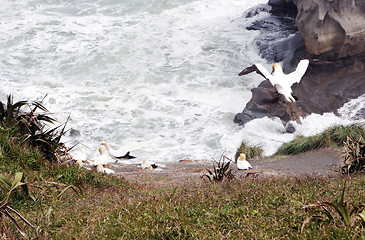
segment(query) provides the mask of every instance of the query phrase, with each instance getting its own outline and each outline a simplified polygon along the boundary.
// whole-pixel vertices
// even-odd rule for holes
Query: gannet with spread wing
[[[275,87],[279,94],[283,95],[288,102],[294,102],[298,99],[292,95],[292,90],[291,88],[294,83],[299,83],[306,72],[308,68],[309,64],[309,59],[302,59],[299,63],[295,71],[285,75],[280,64],[276,63],[273,66],[273,70],[271,74],[260,64],[258,63],[246,68],[238,74],[240,76],[245,75],[255,71],[262,76],[267,80]]]

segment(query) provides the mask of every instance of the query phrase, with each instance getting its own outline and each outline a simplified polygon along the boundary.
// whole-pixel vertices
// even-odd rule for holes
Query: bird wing
[[[132,159],[137,158],[135,156],[131,156],[130,153],[130,151],[129,151],[123,156],[116,157],[114,158],[121,159]]]
[[[291,84],[291,85],[295,83],[299,83],[301,79],[306,72],[308,68],[309,64],[309,60],[308,59],[304,59],[300,61],[295,71],[287,75],[288,78]]]
[[[267,80],[268,80],[273,76],[260,64],[258,63],[246,68],[239,73],[239,76],[245,75],[255,71],[257,71],[255,72],[262,76]]]

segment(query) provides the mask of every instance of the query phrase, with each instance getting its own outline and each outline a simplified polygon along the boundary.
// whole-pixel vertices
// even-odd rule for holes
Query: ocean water
[[[3,0],[0,9],[1,30],[0,39],[0,77],[1,83],[0,98],[3,102],[8,94],[13,94],[15,100],[40,100],[47,95],[43,103],[61,124],[70,116],[67,128],[75,130],[78,134],[67,134],[63,139],[69,147],[78,144],[74,149],[81,149],[92,158],[101,141],[108,141],[113,148],[123,152],[129,151],[137,157],[136,162],[148,159],[164,162],[186,159],[218,159],[222,154],[233,157],[242,140],[263,148],[266,155],[272,154],[283,143],[291,140],[297,135],[309,135],[317,133],[334,124],[347,124],[356,120],[354,112],[365,100],[346,105],[341,111],[342,117],[333,114],[313,115],[303,120],[295,134],[287,134],[279,120],[265,118],[253,121],[242,127],[232,122],[235,114],[242,111],[251,96],[250,90],[263,80],[254,74],[239,78],[237,74],[242,68],[257,62],[268,65],[259,55],[253,41],[259,32],[245,30],[245,26],[257,18],[265,17],[269,13],[261,13],[251,19],[243,18],[243,12],[255,5],[268,2],[264,0],[74,0]]]

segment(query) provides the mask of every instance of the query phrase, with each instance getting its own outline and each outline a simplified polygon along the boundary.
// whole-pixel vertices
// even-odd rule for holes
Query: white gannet
[[[84,166],[84,164],[85,160],[86,162],[87,156],[82,150],[78,150],[76,151],[72,151],[74,152],[70,153],[77,166],[80,168]]]
[[[243,153],[241,153],[239,158],[237,160],[237,168],[240,170],[245,170],[252,169],[252,167],[250,163],[246,160],[246,155]]]
[[[116,156],[116,153],[115,155],[114,151],[109,145],[106,141],[104,141],[100,144],[104,146],[105,146],[109,156],[115,160],[125,160],[132,159],[137,158],[128,154],[130,154],[129,150],[124,156]]]
[[[98,150],[100,154],[101,155],[98,155],[94,161],[94,166],[101,165],[99,164],[104,165],[105,165],[111,162],[109,157],[106,153],[106,151],[104,147],[105,146],[100,146],[99,145]]]
[[[275,86],[278,93],[283,95],[288,102],[294,102],[298,99],[292,95],[292,91],[291,86],[295,83],[299,83],[301,79],[306,72],[308,68],[309,64],[309,59],[302,59],[299,63],[295,71],[288,74],[284,74],[281,66],[277,63],[273,64],[273,70],[271,74],[260,64],[258,63],[246,68],[238,74],[240,76],[245,75],[250,73],[254,71],[262,76],[267,80],[274,86]],[[277,96],[275,99],[278,100]],[[271,102],[275,102],[274,100]]]
[[[111,169],[107,168],[104,167],[103,164],[98,164],[96,167],[96,171],[102,173],[111,174],[115,173],[115,171]]]
[[[144,169],[154,169],[158,167],[157,165],[149,160],[143,160],[142,165],[141,163],[141,168]]]

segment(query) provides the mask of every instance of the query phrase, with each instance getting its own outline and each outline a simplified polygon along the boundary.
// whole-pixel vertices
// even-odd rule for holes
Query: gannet
[[[154,169],[158,167],[157,165],[149,160],[143,160],[142,165],[141,163],[141,168],[144,169]]]
[[[97,172],[109,174],[111,174],[115,173],[115,171],[111,169],[107,168],[104,167],[103,164],[98,164],[96,167]]]
[[[111,162],[109,159],[109,157],[106,153],[106,151],[104,147],[105,146],[100,146],[99,145],[98,150],[100,154],[99,157],[98,155],[94,161],[94,166],[101,165],[99,164],[104,165],[105,165]]]
[[[241,153],[240,156],[237,161],[237,168],[240,170],[245,170],[252,169],[252,167],[250,163],[246,160],[246,155],[243,153]]]
[[[109,156],[115,160],[125,160],[132,159],[137,158],[128,154],[130,154],[129,150],[124,156],[121,156],[117,157],[114,152],[114,151],[109,145],[106,141],[104,141],[100,144],[104,146],[105,146]]]
[[[81,150],[76,150],[78,151],[74,151],[70,153],[72,158],[75,162],[78,167],[80,168],[84,166],[84,162],[86,161],[87,155]]]
[[[273,70],[271,74],[260,64],[258,63],[246,68],[238,74],[240,76],[245,75],[250,73],[254,71],[262,76],[267,80],[275,87],[279,94],[283,95],[287,101],[291,102],[295,102],[298,98],[292,95],[292,90],[291,88],[294,83],[299,83],[301,79],[306,72],[308,68],[309,64],[309,59],[302,59],[299,63],[295,71],[289,74],[284,74],[281,66],[277,63],[273,64]],[[276,96],[277,101],[278,100]]]

